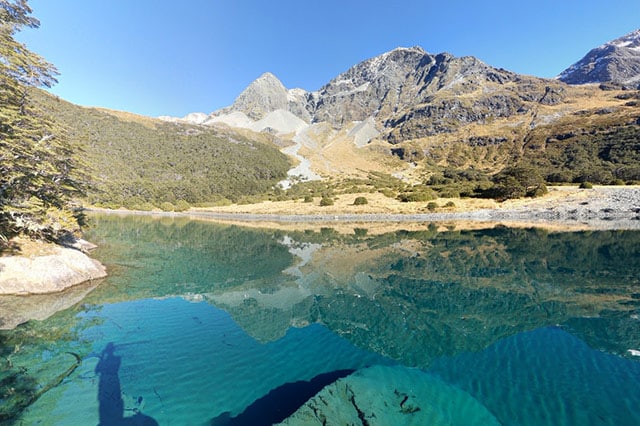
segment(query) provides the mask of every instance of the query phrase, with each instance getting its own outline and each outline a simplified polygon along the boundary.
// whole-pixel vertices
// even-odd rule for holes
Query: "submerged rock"
[[[69,308],[82,300],[98,286],[97,282],[87,282],[87,283],[76,285],[61,292],[25,296],[13,295],[0,295],[0,330],[11,330],[22,324],[32,320],[42,321],[50,317],[58,312]]]
[[[283,422],[282,425],[306,425],[345,424],[380,425],[403,424],[430,425],[499,425],[499,421],[477,400],[462,390],[446,383],[434,376],[417,369],[412,369],[399,366],[375,366],[357,372],[326,387],[295,413]]]

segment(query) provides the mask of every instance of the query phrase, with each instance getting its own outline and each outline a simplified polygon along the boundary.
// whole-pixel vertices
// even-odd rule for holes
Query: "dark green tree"
[[[71,206],[72,198],[81,193],[83,180],[72,156],[72,149],[63,129],[50,119],[30,100],[30,91],[37,87],[51,87],[56,81],[57,69],[41,57],[27,49],[25,45],[15,40],[14,35],[23,28],[37,28],[40,22],[31,15],[32,11],[25,0],[0,0],[0,239],[5,240],[12,235],[25,234],[33,237],[54,240],[78,229],[78,219]]]
[[[547,189],[544,180],[538,171],[532,167],[523,165],[508,167],[494,176],[493,181],[494,185],[489,191],[491,196],[499,200],[503,200],[526,197],[535,197],[543,195],[547,193]]]

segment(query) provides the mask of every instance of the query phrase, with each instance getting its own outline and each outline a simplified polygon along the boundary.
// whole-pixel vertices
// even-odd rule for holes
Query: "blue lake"
[[[66,306],[45,320],[31,320],[12,330],[0,331],[0,425],[253,425],[279,423],[302,424],[346,424],[347,411],[355,409],[360,424],[640,425],[640,332],[640,231],[550,232],[538,229],[497,228],[482,230],[462,230],[426,224],[421,231],[379,232],[364,226],[291,230],[262,229],[186,220],[95,215],[86,238],[100,246],[93,254],[107,266],[110,276],[94,285],[56,296],[56,302]],[[326,401],[325,413],[307,407],[308,417],[288,417],[320,391],[316,401]],[[351,393],[340,400],[337,389],[342,382]],[[21,304],[28,300],[13,298],[3,302]],[[38,302],[51,307],[51,298]]]

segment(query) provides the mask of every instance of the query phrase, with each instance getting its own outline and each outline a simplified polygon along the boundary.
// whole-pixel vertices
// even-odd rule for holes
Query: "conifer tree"
[[[55,124],[43,111],[31,102],[30,91],[37,87],[51,87],[56,81],[57,69],[38,55],[28,50],[25,45],[15,40],[14,35],[23,28],[37,28],[40,22],[31,15],[32,11],[25,0],[0,0],[0,239],[4,240],[16,234],[26,234],[32,237],[55,240],[78,230],[78,221],[71,206],[72,199],[82,191],[83,184],[70,145],[63,129]]]

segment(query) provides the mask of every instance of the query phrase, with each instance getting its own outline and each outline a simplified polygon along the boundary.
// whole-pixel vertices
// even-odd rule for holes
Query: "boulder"
[[[59,292],[72,286],[91,280],[106,277],[106,269],[101,263],[91,258],[79,250],[73,248],[57,246],[50,246],[44,255],[29,256],[25,255],[15,255],[0,257],[0,294],[25,295]]]

